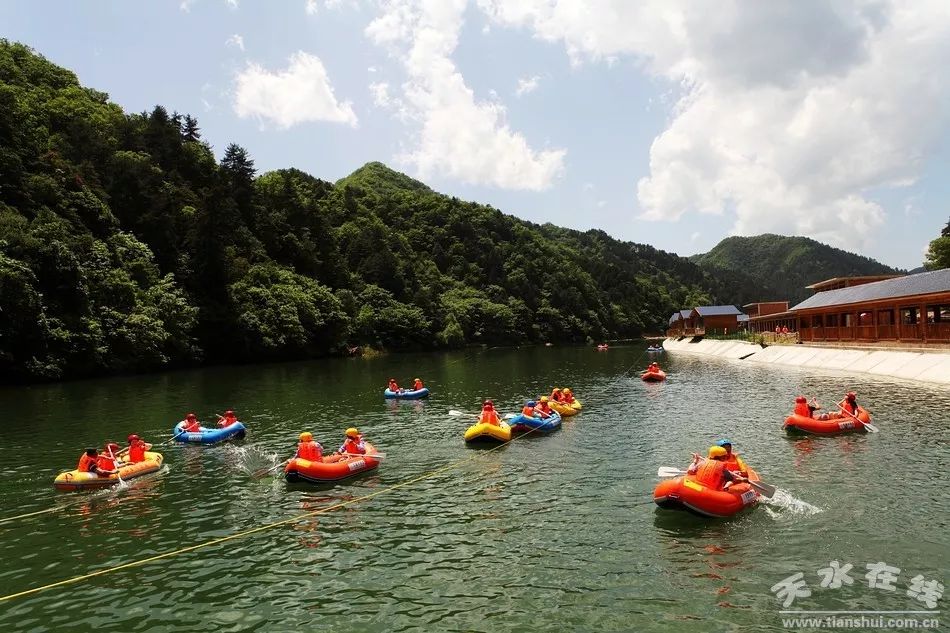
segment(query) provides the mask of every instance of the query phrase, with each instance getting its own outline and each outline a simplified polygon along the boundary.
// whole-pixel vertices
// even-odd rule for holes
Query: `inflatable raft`
[[[783,427],[789,434],[801,434],[834,435],[853,432],[867,432],[863,423],[869,423],[871,419],[870,415],[864,408],[859,406],[858,409],[857,420],[853,417],[844,413],[831,413],[828,420],[824,420],[793,414],[786,418]]]
[[[530,431],[537,431],[543,433],[549,433],[560,429],[561,425],[561,416],[555,411],[549,418],[533,417],[528,417],[523,414],[521,414],[509,421],[512,432],[519,433],[524,433]]]
[[[661,481],[654,490],[654,501],[660,508],[685,511],[705,517],[722,518],[729,517],[757,504],[760,495],[747,483],[735,484],[727,490],[713,490],[696,481],[691,474]],[[760,481],[756,472],[749,468],[749,480]]]
[[[234,438],[235,439],[243,439],[246,434],[246,428],[241,422],[237,422],[222,428],[210,428],[200,427],[200,432],[182,432],[184,425],[184,421],[177,424],[173,429],[173,439],[179,442],[211,444]]]
[[[641,375],[641,379],[646,382],[660,382],[666,380],[666,374],[662,369],[657,371],[649,371],[645,372]]]
[[[549,406],[555,411],[563,417],[569,417],[577,414],[580,409],[579,402],[575,401],[573,405],[570,405],[554,401],[550,401]],[[578,405],[577,409],[573,406]]]
[[[656,353],[663,352],[665,348],[661,347],[648,347],[646,351],[649,353]]]
[[[292,458],[285,467],[285,477],[288,482],[300,482],[321,483],[338,481],[377,468],[380,462],[380,457],[373,457],[378,451],[370,442],[364,442],[366,449],[366,455],[328,455],[323,458],[328,461],[317,462],[299,458]]]
[[[464,438],[466,443],[502,443],[510,441],[512,436],[512,430],[509,424],[502,422],[497,425],[479,422],[471,426],[465,431]]]
[[[123,480],[127,480],[158,471],[163,466],[163,455],[155,452],[145,452],[145,459],[140,462],[120,465],[118,475],[114,474],[105,477],[101,477],[95,473],[81,472],[75,469],[61,473],[54,479],[54,488],[61,490],[77,490],[101,488],[111,486],[119,483],[119,476]]]
[[[388,387],[384,391],[384,397],[388,399],[419,399],[429,397],[429,389],[424,387],[419,390],[411,390],[401,389],[397,392],[393,392]]]

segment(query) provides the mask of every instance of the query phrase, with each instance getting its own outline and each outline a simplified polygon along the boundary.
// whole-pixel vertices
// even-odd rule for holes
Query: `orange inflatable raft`
[[[658,382],[666,380],[666,373],[662,370],[658,370],[656,371],[650,371],[644,372],[641,376],[641,380],[648,382]]]
[[[793,414],[786,418],[783,427],[789,434],[801,434],[834,435],[853,432],[867,432],[863,423],[871,422],[870,414],[860,405],[858,409],[857,419],[845,413],[829,413],[829,419],[824,420]]]
[[[288,482],[295,482],[302,481],[314,483],[318,483],[338,481],[377,468],[381,459],[373,456],[379,451],[369,442],[364,442],[367,452],[363,455],[329,455],[324,457],[324,461],[319,462],[298,458],[291,459],[285,468],[285,477]]]
[[[700,483],[691,474],[661,481],[654,490],[654,501],[660,508],[686,511],[705,517],[723,518],[732,516],[747,508],[757,505],[760,495],[747,483],[735,484],[727,490],[715,490]],[[759,481],[759,476],[750,468],[748,472],[750,481]]]

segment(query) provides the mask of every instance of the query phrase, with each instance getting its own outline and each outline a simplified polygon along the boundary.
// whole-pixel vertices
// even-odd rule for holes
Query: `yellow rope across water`
[[[519,438],[513,438],[509,441],[475,455],[456,461],[424,474],[374,492],[349,500],[336,503],[327,507],[211,540],[142,559],[106,568],[8,595],[0,596],[0,602],[36,594],[55,588],[77,583],[82,581],[131,568],[143,566],[149,563],[205,548],[303,520],[318,515],[328,513],[337,509],[362,502],[436,476],[501,448],[513,442]],[[518,437],[524,437],[534,431],[531,430]]]

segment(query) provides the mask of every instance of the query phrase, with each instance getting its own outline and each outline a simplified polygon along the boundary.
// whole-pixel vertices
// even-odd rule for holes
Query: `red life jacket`
[[[539,404],[538,409],[543,417],[547,417],[552,414],[552,410],[550,407],[548,402],[543,402]]]
[[[551,399],[555,401],[556,402],[562,402],[563,398],[561,390],[553,390],[551,394]]]
[[[139,439],[130,444],[128,455],[129,461],[133,463],[144,461],[146,448],[144,440]]]
[[[858,408],[856,404],[846,399],[843,404],[843,408],[847,411],[856,416],[858,413]]]
[[[717,490],[722,488],[724,481],[724,471],[726,470],[725,463],[717,460],[709,459],[705,459],[700,465],[694,477],[696,481],[707,487]]]
[[[796,403],[795,405],[794,414],[797,415],[807,417],[811,417],[811,411],[808,407],[807,403]]]
[[[307,441],[305,442],[300,442],[298,446],[297,457],[311,461],[322,461],[322,448],[319,443],[312,441]]]
[[[421,380],[416,380],[413,385],[413,389],[417,391],[422,389],[425,387],[424,386]]]
[[[221,427],[223,428],[231,425],[238,422],[237,417],[233,415],[225,416],[221,422]]]
[[[534,407],[526,406],[524,406],[522,411],[522,415],[526,417],[534,417]]]
[[[114,460],[103,454],[100,454],[97,458],[96,465],[98,470],[107,471],[115,470],[115,464]]]
[[[80,472],[93,472],[90,467],[96,464],[97,458],[89,456],[85,453],[83,453],[80,458],[77,469]]]
[[[571,404],[575,401],[574,400],[573,394],[569,393],[563,393],[562,396],[562,400],[564,403]]]
[[[727,455],[727,456],[724,462],[725,468],[730,471],[738,473],[743,476],[747,476],[747,465],[734,453]]]
[[[479,423],[486,423],[495,425],[499,425],[500,421],[496,411],[492,408],[483,408],[482,412],[479,419]]]
[[[344,453],[351,453],[364,454],[366,451],[365,446],[361,439],[357,440],[347,437],[339,452]]]
[[[200,432],[200,424],[196,418],[195,420],[191,421],[186,420],[183,429],[184,432]]]
[[[389,387],[390,391],[395,392],[397,392],[401,389],[395,381],[390,381],[389,383]]]

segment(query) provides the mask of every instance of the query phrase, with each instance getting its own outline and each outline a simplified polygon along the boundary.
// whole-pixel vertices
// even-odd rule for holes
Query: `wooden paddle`
[[[865,427],[869,432],[874,433],[878,433],[879,429],[875,426],[869,422],[863,422],[848,410],[844,408],[842,404],[838,401],[837,405],[843,412]]]
[[[474,417],[480,414],[464,412],[456,410],[449,410],[448,415],[456,417],[463,416],[470,416]],[[515,418],[519,414],[509,413],[503,416],[503,419],[511,419]]]
[[[294,458],[288,458],[282,462],[271,467],[264,469],[260,469],[251,474],[251,478],[259,478],[285,465],[290,462]]]
[[[774,486],[761,481],[757,481],[748,480],[749,484],[758,491],[766,498],[772,498],[778,488]],[[660,478],[666,478],[686,475],[688,472],[672,467],[660,467],[656,475]]]

